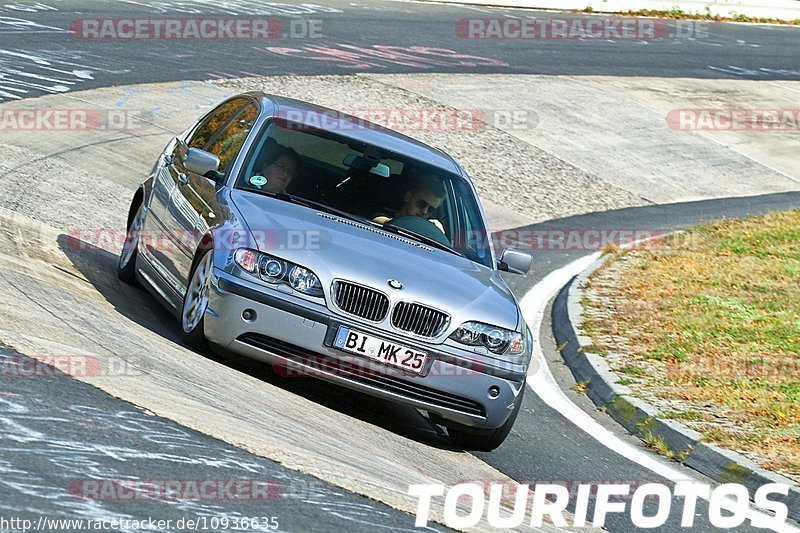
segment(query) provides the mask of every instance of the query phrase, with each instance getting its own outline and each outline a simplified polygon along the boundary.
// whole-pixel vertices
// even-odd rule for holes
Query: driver
[[[430,218],[442,204],[445,194],[444,186],[438,178],[430,174],[421,174],[415,178],[412,187],[407,190],[404,195],[404,206],[391,217],[383,215],[377,216],[372,221],[383,224],[389,222],[394,218],[405,216],[418,216],[428,220],[444,233],[443,226],[439,220]]]

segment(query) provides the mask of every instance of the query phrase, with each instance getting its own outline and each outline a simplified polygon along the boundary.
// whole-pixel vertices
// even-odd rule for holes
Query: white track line
[[[550,371],[539,340],[539,333],[547,304],[570,279],[581,272],[600,256],[600,252],[595,252],[550,273],[525,294],[520,303],[524,318],[534,334],[532,370],[527,379],[528,385],[545,403],[609,449],[666,479],[673,483],[684,482],[700,483],[700,481],[658,460],[650,454],[620,439],[610,431],[602,426],[588,414],[575,405],[563,392]],[[800,533],[800,529],[786,524],[782,527],[773,531]],[[747,515],[748,521],[757,516],[769,516],[751,508]],[[731,509],[735,503],[730,501]]]

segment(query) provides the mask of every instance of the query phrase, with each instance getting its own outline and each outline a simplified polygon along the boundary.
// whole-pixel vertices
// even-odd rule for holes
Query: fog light
[[[499,387],[495,386],[491,386],[488,390],[488,396],[492,399],[498,398],[500,394],[500,390]]]
[[[242,317],[245,322],[253,322],[256,318],[256,312],[251,309],[247,309],[242,312]]]

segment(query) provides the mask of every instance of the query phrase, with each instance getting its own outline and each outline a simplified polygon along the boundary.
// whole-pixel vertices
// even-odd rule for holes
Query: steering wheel
[[[413,215],[411,216],[402,216],[393,219],[386,224],[409,230],[436,241],[451,248],[452,244],[445,234],[440,230],[431,222],[423,217]]]

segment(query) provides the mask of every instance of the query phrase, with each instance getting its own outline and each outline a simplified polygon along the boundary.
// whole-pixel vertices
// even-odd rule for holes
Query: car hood
[[[446,312],[452,316],[449,332],[465,321],[474,320],[514,330],[519,325],[519,312],[515,299],[498,272],[464,258],[370,226],[268,196],[234,189],[230,195],[253,236],[257,248],[261,251],[309,268],[319,277],[330,307],[332,282],[336,279],[348,280],[377,289],[389,296],[392,303],[402,300],[419,302]],[[398,280],[404,285],[402,290],[390,289],[388,280]]]

